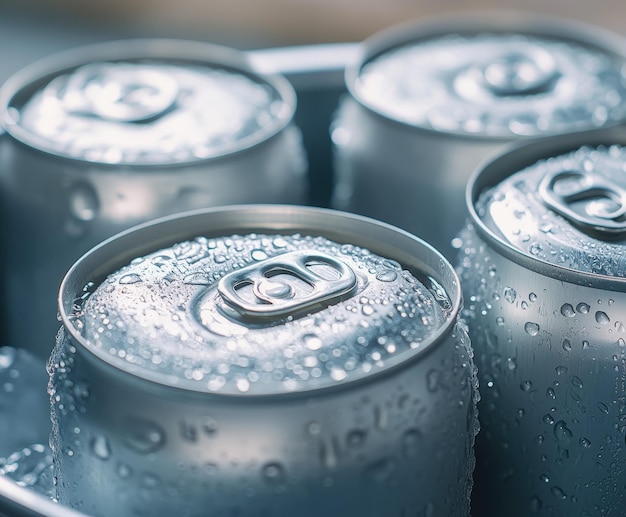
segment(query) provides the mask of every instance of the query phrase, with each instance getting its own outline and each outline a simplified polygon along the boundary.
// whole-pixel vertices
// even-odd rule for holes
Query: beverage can
[[[618,515],[626,512],[626,505],[620,489],[626,480],[622,466],[626,458],[624,416],[626,409],[624,320],[626,283],[624,263],[626,192],[624,173],[626,134],[621,127],[608,130],[549,138],[511,147],[484,165],[472,178],[467,191],[470,220],[459,236],[462,243],[458,264],[467,303],[467,319],[478,365],[482,399],[479,405],[481,429],[477,444],[477,474],[476,497],[484,509],[483,515]]]
[[[381,32],[362,42],[359,56],[346,70],[346,84],[350,94],[342,101],[331,130],[335,150],[336,178],[333,206],[393,223],[423,238],[453,260],[457,251],[451,241],[463,225],[466,214],[464,199],[465,187],[471,173],[481,162],[508,143],[526,139],[614,126],[624,122],[626,91],[623,42],[621,38],[599,28],[563,19],[497,12],[442,17],[400,25]]]
[[[248,205],[192,212],[159,220],[122,233],[90,251],[71,268],[61,287],[60,310],[63,327],[49,364],[53,427],[52,442],[58,501],[86,513],[101,515],[266,515],[375,515],[411,513],[469,515],[476,414],[477,388],[469,339],[458,317],[462,296],[455,270],[437,251],[412,235],[374,220],[325,209],[277,205]]]
[[[5,244],[6,300],[10,300],[7,318],[7,341],[19,344],[43,357],[49,356],[48,336],[56,329],[55,298],[63,274],[77,258],[97,243],[128,227],[160,216],[187,210],[232,203],[304,203],[307,195],[306,161],[298,127],[292,122],[297,100],[293,88],[283,76],[259,74],[244,53],[229,48],[188,41],[150,39],[109,42],[69,51],[28,66],[6,81],[0,92],[0,121],[6,132],[0,137],[1,185],[4,195]]]

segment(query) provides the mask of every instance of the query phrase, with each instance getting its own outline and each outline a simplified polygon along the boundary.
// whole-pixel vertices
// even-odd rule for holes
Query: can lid
[[[584,145],[573,151],[547,156],[505,178],[494,186],[479,194],[474,204],[475,212],[482,222],[499,238],[524,254],[540,261],[576,271],[611,277],[625,277],[626,225],[626,147],[616,144],[608,145]]]
[[[186,163],[225,155],[250,146],[254,142],[266,139],[287,123],[293,115],[294,107],[270,79],[254,73],[237,52],[231,51],[238,59],[210,59],[215,53],[213,46],[206,46],[204,60],[195,58],[197,47],[189,42],[174,41],[171,46],[179,55],[158,54],[159,47],[139,40],[129,44],[125,52],[111,45],[108,53],[97,48],[92,54],[86,51],[70,65],[55,65],[55,59],[50,60],[54,72],[33,72],[34,80],[23,80],[19,75],[4,88],[9,96],[3,122],[8,131],[22,141],[40,150],[63,156],[95,163],[145,165]],[[64,64],[72,59],[60,59]]]
[[[351,244],[339,244],[324,237],[295,234],[276,235],[255,233],[212,238],[198,237],[138,258],[111,274],[77,305],[72,324],[81,331],[87,347],[123,360],[121,369],[149,378],[155,373],[168,378],[168,383],[200,391],[228,394],[268,394],[308,391],[360,379],[384,369],[393,360],[411,356],[449,320],[453,307],[443,288],[429,277],[419,278],[396,262]]]
[[[495,22],[493,28],[459,30],[453,25],[435,34],[421,35],[416,27],[412,39],[384,48],[360,64],[349,86],[358,100],[383,116],[414,126],[440,132],[496,138],[553,134],[613,125],[625,117],[626,86],[623,57],[599,46],[585,43],[581,32],[580,39],[560,37],[558,33],[534,34],[534,28],[499,31]]]

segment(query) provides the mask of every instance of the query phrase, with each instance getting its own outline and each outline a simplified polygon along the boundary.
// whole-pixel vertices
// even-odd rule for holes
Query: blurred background
[[[64,49],[87,43],[130,37],[176,37],[219,43],[242,49],[313,44],[325,42],[351,42],[361,40],[379,30],[402,21],[459,10],[498,9],[513,9],[566,17],[602,26],[620,33],[626,33],[626,2],[622,0],[342,0],[0,0],[0,81],[18,69],[34,60]]]

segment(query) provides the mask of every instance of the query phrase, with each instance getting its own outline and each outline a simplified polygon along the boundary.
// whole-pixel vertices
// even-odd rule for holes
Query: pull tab
[[[314,306],[323,302],[328,303],[349,293],[356,286],[356,276],[353,270],[343,262],[326,254],[315,251],[295,251],[265,260],[229,274],[222,278],[218,285],[218,291],[224,301],[243,316],[269,318],[286,316]]]
[[[160,116],[174,105],[178,94],[178,84],[174,78],[152,66],[137,64],[96,63],[81,67],[71,74],[61,99],[65,110],[71,113],[97,117],[108,120],[123,122],[140,122]]]
[[[546,174],[539,185],[539,193],[545,204],[550,208],[584,230],[614,235],[626,231],[626,191],[600,175],[576,171],[559,171]]]
[[[557,74],[556,64],[552,56],[538,47],[521,51],[510,52],[502,55],[494,61],[485,66],[482,71],[483,80],[487,88],[494,94],[498,96],[531,95],[548,91]]]

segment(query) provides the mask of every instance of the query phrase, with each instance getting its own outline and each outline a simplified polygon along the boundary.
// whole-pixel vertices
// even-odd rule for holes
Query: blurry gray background
[[[134,37],[176,37],[220,43],[243,49],[310,44],[325,42],[342,42],[359,41],[379,30],[403,21],[460,10],[509,9],[560,16],[592,23],[626,35],[626,2],[622,0],[0,0],[0,82],[17,70],[33,61],[61,50],[91,42]]]

